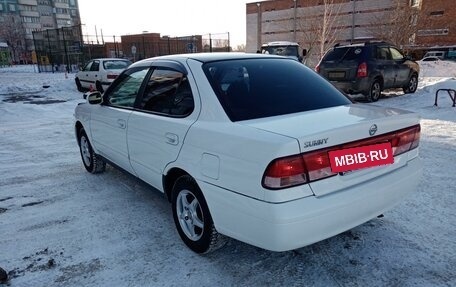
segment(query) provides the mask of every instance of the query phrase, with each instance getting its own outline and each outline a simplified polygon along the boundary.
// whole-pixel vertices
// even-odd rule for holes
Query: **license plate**
[[[381,143],[383,144],[378,144],[359,147],[343,149],[329,152],[330,163],[332,172],[337,173],[377,166],[388,165],[394,163],[394,159],[392,151],[391,143]]]
[[[328,78],[332,78],[337,79],[344,78],[345,76],[345,72],[329,72],[328,76],[330,77]]]

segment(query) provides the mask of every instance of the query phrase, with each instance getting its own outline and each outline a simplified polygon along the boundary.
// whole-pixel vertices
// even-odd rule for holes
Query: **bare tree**
[[[4,21],[0,27],[0,38],[6,41],[11,50],[12,54],[12,61],[19,61],[19,56],[24,50],[24,46],[23,42],[25,35],[23,27],[19,17],[10,15],[5,17]]]
[[[246,45],[244,44],[239,44],[241,45],[237,45],[236,48],[233,49],[233,51],[238,52],[245,52],[246,50]]]
[[[302,46],[307,49],[308,54],[308,58],[312,58],[308,64],[314,64],[312,62],[321,58],[327,50],[335,44],[337,39],[337,36],[341,28],[338,24],[339,13],[343,4],[335,0],[323,0],[316,11],[319,12],[312,14],[306,14],[304,9],[300,9],[300,13],[297,13],[296,22],[297,20],[296,27],[300,33],[297,33],[298,39]]]
[[[419,29],[418,23],[420,15],[420,10],[417,8],[410,5],[408,0],[393,0],[391,9],[373,18],[371,25],[367,29],[372,35],[376,39],[385,41],[393,44],[405,50],[413,43],[414,36]],[[425,24],[421,21],[422,24]]]

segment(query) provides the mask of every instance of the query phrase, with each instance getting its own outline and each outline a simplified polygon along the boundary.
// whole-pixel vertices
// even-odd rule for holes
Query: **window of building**
[[[3,11],[3,5],[4,4],[0,3],[0,11]]]
[[[434,11],[430,12],[430,16],[440,16],[444,15],[444,11],[442,10],[438,11]]]
[[[410,3],[410,5],[414,7],[415,6],[419,6],[421,1],[422,0],[411,0]]]
[[[16,12],[17,10],[16,5],[14,4],[9,4],[8,7],[10,12]]]
[[[75,5],[75,0],[70,0],[69,3],[71,6],[75,6],[76,4]]]

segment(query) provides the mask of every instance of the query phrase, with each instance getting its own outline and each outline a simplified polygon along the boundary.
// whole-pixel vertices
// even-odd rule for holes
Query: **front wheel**
[[[179,178],[174,185],[172,192],[172,208],[174,221],[179,234],[184,243],[192,250],[197,253],[207,253],[219,248],[223,245],[222,236],[216,230],[206,202],[202,193],[194,179],[187,175]]]
[[[81,83],[79,79],[80,78],[75,78],[75,82],[77,87],[77,90],[80,92],[84,92],[84,88],[83,88]]]
[[[105,92],[103,90],[103,88],[101,82],[97,81],[95,85],[96,86],[96,90],[100,92],[101,93]]]
[[[366,97],[369,102],[376,102],[380,98],[382,89],[381,84],[379,80],[374,80]]]
[[[87,171],[91,173],[100,173],[105,171],[106,165],[105,161],[98,155],[94,153],[93,149],[85,132],[82,128],[79,133],[79,142],[80,152],[83,164]]]
[[[418,78],[416,74],[413,74],[410,78],[407,86],[403,88],[404,93],[413,93],[417,90],[418,82]]]

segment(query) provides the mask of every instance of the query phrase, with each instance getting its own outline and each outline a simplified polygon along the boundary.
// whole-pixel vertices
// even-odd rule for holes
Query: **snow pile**
[[[434,106],[435,91],[440,88],[456,88],[454,63],[444,62],[422,64],[419,88],[415,94],[406,95],[398,91],[389,91],[375,104],[411,110],[421,114],[422,133],[420,151],[424,169],[423,178],[419,189],[382,218],[376,219],[337,236],[298,250],[280,253],[269,252],[232,240],[223,248],[212,254],[200,256],[189,251],[181,241],[175,229],[169,204],[162,195],[152,191],[136,179],[110,167],[101,175],[89,175],[83,168],[73,130],[73,112],[76,105],[83,100],[74,83],[74,75],[36,73],[33,66],[0,68],[0,193],[0,266],[9,272],[11,286],[456,286],[456,198],[454,192],[456,184],[455,164],[456,160],[456,112],[447,95],[440,95],[438,107]]]

